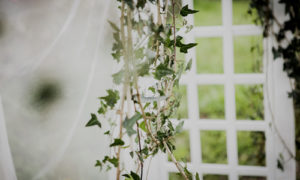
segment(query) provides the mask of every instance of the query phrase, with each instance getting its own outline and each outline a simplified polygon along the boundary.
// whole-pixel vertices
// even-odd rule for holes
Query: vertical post
[[[289,98],[287,93],[291,91],[291,84],[287,75],[283,70],[283,59],[277,59],[276,61],[272,61],[272,68],[273,72],[272,79],[273,84],[272,88],[274,96],[273,97],[273,107],[274,119],[273,130],[275,129],[274,124],[277,128],[278,132],[274,131],[275,139],[275,158],[279,158],[280,152],[283,156],[285,161],[283,165],[284,165],[284,172],[277,168],[276,171],[276,179],[279,180],[283,179],[296,180],[296,166],[295,159],[291,158],[291,153],[295,156],[295,126],[294,113],[293,102],[291,98]],[[279,0],[273,0],[273,6],[274,10],[273,11],[275,15],[281,24],[286,18],[288,18],[285,14],[285,8],[282,4],[278,4]],[[283,143],[280,139],[283,139]]]

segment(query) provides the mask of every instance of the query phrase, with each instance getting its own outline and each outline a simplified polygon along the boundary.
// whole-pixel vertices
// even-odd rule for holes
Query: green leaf
[[[120,71],[112,75],[113,79],[113,82],[117,85],[121,84],[123,80],[125,72],[124,70],[120,70]]]
[[[91,113],[91,118],[86,125],[86,127],[88,127],[96,125],[101,128],[101,124],[98,120],[97,116],[95,114]]]
[[[283,164],[280,159],[277,159],[277,168],[281,170],[282,171],[284,171],[284,167]]]
[[[118,159],[114,157],[113,158],[109,158],[108,161],[116,167],[118,166]]]
[[[124,1],[130,8],[131,9],[133,10],[134,8],[133,4],[133,0],[124,0]]]
[[[148,74],[149,74],[150,66],[148,63],[140,63],[142,64],[138,64],[137,67],[137,72],[140,76],[144,76]]]
[[[145,132],[147,132],[145,122],[143,121],[139,124],[139,128],[143,130]]]
[[[133,129],[134,124],[138,121],[138,120],[142,118],[142,115],[141,114],[137,112],[136,114],[129,119],[126,117],[123,123],[124,128],[125,128],[128,135],[129,136],[131,136],[137,132]]]
[[[140,179],[139,175],[138,175],[132,171],[131,172],[130,174],[131,176],[134,180],[140,180]]]
[[[186,168],[188,167],[184,167],[184,171],[187,176],[189,180],[192,180],[193,178],[192,173]]]
[[[137,3],[136,7],[138,8],[141,7],[143,9],[144,8],[147,1],[145,0],[138,0]]]
[[[98,114],[105,114],[106,110],[106,107],[105,109],[102,105],[98,110],[98,112],[97,110]]]
[[[125,144],[123,140],[119,139],[114,139],[114,141],[111,145],[110,143],[110,147],[117,146],[123,146]]]
[[[119,96],[119,92],[116,90],[107,90],[108,95],[103,97],[100,97],[100,99],[103,99],[109,107],[113,108],[119,99],[120,98]]]
[[[165,76],[174,74],[174,70],[169,68],[168,69],[168,65],[162,64],[160,64],[156,69],[155,73],[154,74],[155,78],[159,80],[161,80],[162,77],[166,77]]]
[[[134,152],[132,150],[130,153],[131,158],[135,157],[134,156]]]
[[[196,43],[189,43],[187,44],[182,44],[182,46],[180,48],[180,52],[185,53],[187,53],[187,50],[196,46],[198,44]]]
[[[96,167],[98,167],[99,165],[101,171],[102,169],[102,163],[98,160],[97,159],[95,166]]]
[[[110,133],[109,129],[108,131],[104,132],[105,135],[109,135]]]
[[[185,71],[186,69],[186,71],[191,69],[192,63],[192,59],[190,59],[186,66]]]
[[[116,24],[108,20],[108,22],[115,31],[120,31]]]
[[[181,15],[185,17],[186,16],[190,14],[193,14],[199,12],[196,10],[192,10],[188,8],[188,5],[186,5],[183,7],[182,8],[180,12]]]

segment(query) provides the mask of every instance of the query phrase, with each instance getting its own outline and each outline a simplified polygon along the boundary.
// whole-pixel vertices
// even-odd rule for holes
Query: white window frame
[[[286,73],[282,71],[282,60],[273,61],[271,46],[273,42],[270,38],[263,40],[264,49],[263,62],[263,73],[243,74],[234,74],[233,37],[237,36],[262,35],[262,29],[254,25],[232,25],[232,0],[222,0],[222,18],[223,24],[219,26],[206,26],[196,27],[184,38],[188,42],[195,42],[195,38],[204,37],[219,37],[223,38],[223,58],[224,74],[197,74],[196,69],[196,48],[190,49],[185,59],[193,59],[193,65],[191,71],[182,77],[181,84],[187,86],[188,114],[188,118],[185,122],[184,128],[189,131],[191,162],[187,164],[189,168],[193,173],[198,172],[202,180],[204,174],[227,174],[229,180],[238,180],[240,176],[264,176],[268,180],[296,180],[296,168],[294,159],[288,160],[291,157],[286,148],[288,148],[295,155],[294,118],[292,100],[287,97],[287,93],[291,88]],[[247,85],[256,84],[263,84],[264,94],[264,121],[236,120],[235,89],[235,84],[243,84]],[[238,165],[237,138],[237,130],[250,131],[264,131],[266,139],[266,164],[264,167],[256,166],[246,166]],[[225,109],[225,120],[200,120],[199,115],[197,85],[212,85],[224,85]],[[222,130],[226,132],[227,154],[228,164],[208,164],[202,163],[201,156],[200,130]],[[168,180],[168,173],[173,172],[178,172],[174,164],[168,161],[166,155],[160,155],[152,161],[151,170],[149,178],[153,179]],[[277,16],[285,17],[283,7],[274,0],[273,4]],[[277,160],[281,152],[286,160],[283,172],[277,168]],[[193,9],[193,0],[183,0],[183,4],[189,4],[190,9]],[[193,16],[188,16],[188,23],[194,23]],[[285,142],[287,147],[284,146],[279,137],[280,135]],[[282,11],[282,14],[277,13]]]

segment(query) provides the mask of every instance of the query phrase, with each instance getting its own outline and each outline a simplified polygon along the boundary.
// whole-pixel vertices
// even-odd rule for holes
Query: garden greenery
[[[109,119],[109,114],[115,114],[118,119],[112,118],[109,129],[105,130],[104,134],[110,137],[111,141],[109,145],[112,151],[109,155],[104,156],[103,160],[97,160],[95,166],[109,170],[113,167],[116,168],[116,179],[119,180],[121,176],[134,180],[143,179],[144,175],[144,161],[154,156],[159,152],[167,153],[184,179],[193,179],[192,174],[188,169],[177,161],[173,153],[176,147],[174,145],[174,136],[180,132],[183,126],[183,120],[171,120],[180,104],[180,99],[181,95],[175,90],[179,85],[179,81],[183,73],[191,68],[191,61],[179,60],[176,55],[177,50],[183,53],[187,53],[187,51],[197,45],[196,43],[185,43],[183,37],[176,32],[187,32],[193,27],[183,18],[198,11],[189,9],[188,5],[181,6],[180,1],[170,0],[117,0],[120,12],[120,21],[119,25],[109,21],[112,28],[114,41],[112,49],[112,56],[120,65],[121,69],[116,73],[112,75],[113,81],[122,90],[114,89],[107,90],[107,95],[99,98],[100,104],[97,114],[92,113],[91,118],[85,126],[97,126],[101,129],[101,123],[99,120]],[[121,154],[124,150],[128,150],[133,162],[138,162],[136,169],[124,170]],[[182,20],[180,24],[181,28],[176,27],[178,19]],[[150,83],[142,86],[139,84],[146,81]],[[198,173],[196,173],[194,178],[199,179]],[[125,162],[126,167],[129,162]]]

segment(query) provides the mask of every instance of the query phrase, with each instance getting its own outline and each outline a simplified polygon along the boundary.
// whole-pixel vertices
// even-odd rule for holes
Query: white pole
[[[4,114],[1,99],[1,95],[0,97],[0,179],[3,180],[17,180],[16,174],[12,158],[10,148],[8,141],[7,133],[6,128],[4,117]]]

